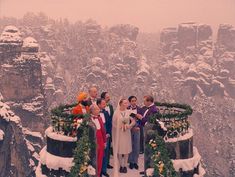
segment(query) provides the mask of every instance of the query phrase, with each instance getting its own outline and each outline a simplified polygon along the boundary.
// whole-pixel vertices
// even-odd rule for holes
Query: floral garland
[[[151,159],[153,163],[153,169],[150,168],[146,170],[147,176],[151,176],[170,177],[176,177],[178,176],[173,166],[172,162],[169,157],[165,144],[164,140],[156,133],[154,133],[154,138],[152,138],[150,139],[148,144],[147,145],[147,151],[150,152],[151,156]]]
[[[81,137],[77,143],[77,146],[74,151],[74,165],[71,170],[70,175],[70,177],[82,177],[95,176],[96,172],[96,171],[91,165],[90,152],[96,148],[94,143],[89,139],[89,124],[88,126],[89,119],[84,119],[83,122],[79,128],[79,130],[80,128],[82,133]]]
[[[87,118],[91,116],[88,114],[72,114],[71,111],[72,108],[78,104],[71,104],[69,105],[61,105],[51,110],[51,116],[52,126],[54,130],[58,132],[62,132],[64,135],[69,136],[75,137],[77,133],[78,128],[80,127],[82,122],[84,118]]]
[[[188,131],[188,130],[190,126],[189,120],[187,118],[186,120],[182,120],[178,121],[173,120],[168,122],[165,122],[165,126],[167,130],[166,136],[168,137],[166,138],[172,138],[177,137],[181,135],[183,135],[189,132]]]
[[[177,137],[181,135],[183,135],[188,132],[190,125],[188,118],[188,116],[192,114],[193,111],[190,105],[185,104],[171,103],[165,103],[155,102],[155,105],[158,107],[164,107],[163,111],[159,111],[159,112],[150,117],[150,123],[151,123],[155,124],[157,119],[163,122],[164,126],[167,130],[166,136],[168,137],[166,138],[172,138]],[[182,111],[177,110],[176,108],[183,109]]]
[[[54,131],[60,132],[67,136],[71,136],[75,137],[75,136],[79,135],[79,141],[77,141],[77,145],[74,151],[74,156],[73,154],[74,160],[74,165],[71,170],[70,175],[70,177],[82,177],[95,176],[96,172],[95,168],[91,166],[90,152],[95,150],[96,146],[94,145],[97,143],[91,142],[93,141],[89,139],[89,130],[90,114],[71,114],[71,111],[73,107],[77,105],[78,104],[72,104],[68,105],[61,105],[51,110],[51,114],[52,124]]]
[[[191,115],[193,111],[190,105],[185,104],[173,103],[167,103],[155,102],[155,105],[158,107],[166,107],[165,111],[166,110],[169,112],[167,113],[164,112],[163,114],[159,112],[155,114],[152,118],[154,119],[158,118],[156,119],[162,120],[162,119],[164,120],[162,121],[171,119],[173,118],[179,120],[179,119],[183,120],[181,119],[185,119],[190,115]],[[172,108],[177,108],[185,110],[185,111],[180,112],[182,111],[175,110],[172,112],[169,110]]]

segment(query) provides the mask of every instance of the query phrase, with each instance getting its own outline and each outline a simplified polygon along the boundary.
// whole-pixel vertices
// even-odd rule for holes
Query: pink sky
[[[27,11],[36,12],[43,12],[53,18],[67,18],[71,21],[81,20],[85,20],[89,18],[95,19],[100,24],[109,26],[120,23],[128,23],[133,24],[139,27],[141,31],[150,32],[157,31],[163,27],[175,26],[179,23],[184,22],[193,21],[201,23],[206,23],[216,27],[221,23],[229,23],[235,25],[235,0],[0,0],[0,16],[7,16],[22,17]]]

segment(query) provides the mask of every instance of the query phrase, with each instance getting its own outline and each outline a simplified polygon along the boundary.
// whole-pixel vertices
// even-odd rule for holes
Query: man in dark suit
[[[153,114],[158,113],[159,110],[158,109],[154,103],[154,98],[152,96],[148,95],[146,96],[144,96],[144,107],[141,109],[143,109],[142,114],[143,112],[143,115],[139,114],[136,116],[141,120],[141,124],[144,126],[149,120],[149,119]]]
[[[101,98],[105,100],[106,101],[106,105],[105,110],[108,112],[109,116],[109,120],[108,120],[110,123],[109,122],[110,126],[110,138],[107,139],[107,148],[109,149],[108,153],[107,162],[107,167],[108,169],[112,169],[113,168],[110,164],[110,159],[111,149],[112,133],[111,135],[112,131],[112,120],[114,112],[114,110],[112,104],[110,102],[110,97],[109,93],[105,91],[106,92],[102,92],[101,94]]]
[[[149,120],[152,115],[159,112],[159,111],[155,104],[154,103],[154,98],[152,96],[148,95],[144,96],[144,106],[142,111],[142,115],[138,113],[136,117],[141,120],[141,123],[143,127],[144,127],[144,126]],[[143,146],[142,148],[144,149],[144,137],[143,128],[142,130],[142,142],[141,146]],[[144,172],[140,172],[140,174],[144,175]]]
[[[136,123],[134,127],[131,130],[132,147],[132,151],[129,155],[128,161],[129,163],[129,168],[132,169],[134,168],[137,169],[139,168],[138,164],[138,160],[140,151],[140,130],[142,126],[141,121],[135,117],[134,118],[136,119]],[[128,99],[130,105],[129,105],[127,109],[129,109],[133,114],[133,116],[137,114],[142,114],[142,110],[137,104],[137,98],[134,96],[130,96]]]

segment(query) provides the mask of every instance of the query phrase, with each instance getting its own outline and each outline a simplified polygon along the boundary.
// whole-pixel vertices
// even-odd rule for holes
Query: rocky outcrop
[[[164,53],[168,53],[173,50],[177,48],[178,48],[178,38],[177,34],[178,32],[177,28],[164,28],[161,33],[160,40],[162,46],[162,50]]]
[[[1,176],[13,176],[18,177],[33,176],[38,162],[38,154],[42,144],[43,144],[43,139],[40,133],[44,131],[45,121],[45,102],[42,84],[42,72],[40,59],[38,56],[39,46],[35,38],[29,37],[22,39],[21,34],[17,28],[12,26],[7,26],[4,30],[0,38],[0,91],[3,97],[1,98],[7,105],[1,102],[0,109],[0,129],[4,131],[4,138],[0,145],[0,150],[1,154],[4,158],[0,165]]]
[[[53,56],[51,56],[44,52],[40,52],[39,57],[41,62],[42,70],[42,85],[44,92],[45,98],[47,105],[47,109],[49,110],[54,107],[59,103],[64,103],[67,90],[66,84],[64,78],[60,76],[58,72],[56,72],[56,65],[53,61]]]
[[[78,21],[72,25],[66,20],[53,21],[41,17],[37,18],[37,15],[27,14],[18,27],[21,29],[23,38],[31,36],[37,39],[41,52],[38,53],[38,57],[41,61],[42,71],[42,85],[47,103],[47,108],[51,108],[61,103],[75,102],[75,96],[80,89],[87,90],[90,84],[95,84],[100,86],[100,88],[106,88],[111,87],[111,91],[115,94],[126,81],[131,83],[124,89],[130,91],[137,78],[136,74],[139,69],[139,61],[142,55],[142,52],[137,44],[136,39],[138,35],[138,28],[128,24],[120,25],[116,25],[110,28],[102,27],[93,20],[88,20],[84,22]],[[103,60],[104,66],[90,66],[90,60],[97,57]],[[115,71],[120,71],[120,69],[126,74],[126,78],[122,79],[123,75]],[[114,103],[119,96],[113,95]],[[24,21],[26,19],[31,21],[30,25]],[[33,21],[38,21],[38,23],[33,23]],[[36,43],[31,40],[31,44]],[[102,79],[103,75],[106,80]],[[147,81],[152,80],[148,78]],[[119,76],[117,78],[115,74]]]
[[[0,141],[0,155],[1,159],[0,164],[0,176],[23,177],[30,177],[34,175],[34,169],[36,164],[34,163],[37,163],[35,159],[30,153],[30,147],[32,147],[27,141],[23,132],[20,118],[13,113],[10,109],[8,105],[7,105],[1,101],[0,102],[0,130],[5,133],[4,134],[4,138]]]
[[[210,25],[204,24],[199,24],[198,26],[198,30],[197,28],[198,32],[197,37],[198,41],[205,41],[209,39],[211,39],[212,35],[212,29]]]
[[[228,24],[221,24],[219,27],[218,33],[217,36],[217,41],[219,46],[221,47],[225,47],[226,50],[231,51],[235,51],[235,29],[232,25]]]
[[[212,30],[210,26],[205,24],[183,23],[179,25],[177,37],[173,37],[172,40],[169,40],[165,37],[168,32],[166,27],[161,34],[162,51],[165,55],[167,62],[165,66],[171,71],[180,71],[182,75],[174,76],[182,81],[180,82],[192,88],[192,95],[195,95],[196,92],[201,92],[209,96],[213,96],[217,95],[224,96],[228,94],[232,97],[234,96],[228,83],[228,79],[233,77],[234,67],[233,68],[234,56],[235,56],[233,52],[224,52],[221,50],[222,46],[217,44],[215,48],[213,48],[214,45],[212,41]],[[171,47],[166,48],[166,44]],[[227,70],[227,75],[226,75],[224,71]],[[177,48],[172,48],[173,45]],[[227,77],[221,75],[225,74]],[[193,81],[193,85],[191,81]]]
[[[36,131],[43,131],[44,127],[43,118],[42,118],[45,112],[45,105],[42,84],[42,74],[41,63],[37,53],[39,49],[39,46],[36,40],[31,37],[25,38],[23,41],[20,37],[20,31],[15,27],[11,26],[7,26],[4,30],[0,38],[0,46],[2,46],[0,49],[1,53],[0,78],[0,90],[4,98],[12,108],[16,114],[22,117],[22,122],[23,126],[27,127]],[[9,51],[5,49],[11,49]],[[15,54],[13,58],[14,52]]]
[[[192,23],[194,22],[190,23],[183,23],[179,25],[178,30],[178,38],[179,44],[182,49],[187,47],[190,46],[196,46],[197,42],[197,27],[196,23]]]
[[[118,35],[122,37],[126,37],[130,39],[131,40],[135,41],[137,37],[139,30],[137,27],[127,24],[123,25],[125,24],[122,24],[118,25],[111,27],[109,31]]]
[[[160,38],[162,49],[165,54],[172,52],[177,52],[177,54],[180,54],[179,50],[180,51],[186,53],[196,49],[194,48],[198,48],[199,51],[202,47],[207,47],[211,47],[212,43],[212,29],[209,25],[205,24],[199,24],[192,22],[188,22],[190,23],[183,23],[179,24],[178,28],[172,28],[174,27],[168,28],[164,28],[161,33]],[[201,52],[205,51],[206,48],[204,48]]]
[[[168,43],[168,46],[175,46],[164,50],[167,42],[161,41],[162,59],[162,63],[159,68],[161,75],[158,79],[161,85],[157,93],[158,97],[168,100],[171,98],[175,100],[189,103],[193,105],[195,118],[193,122],[195,125],[196,136],[197,140],[195,142],[199,148],[206,166],[207,176],[233,176],[234,172],[233,167],[234,155],[233,149],[235,145],[234,139],[231,132],[235,131],[231,120],[234,116],[234,100],[235,96],[234,87],[235,74],[234,70],[235,54],[233,45],[233,27],[230,25],[220,25],[217,40],[212,42],[212,31],[209,25],[192,24],[185,23],[179,25],[180,36]],[[163,40],[166,32],[164,30],[161,34]],[[214,165],[215,158],[217,163],[219,165]]]
[[[13,59],[21,55],[21,48],[23,44],[23,42],[20,31],[14,26],[8,26],[6,27],[5,27],[0,37],[0,64],[9,63],[11,63]]]

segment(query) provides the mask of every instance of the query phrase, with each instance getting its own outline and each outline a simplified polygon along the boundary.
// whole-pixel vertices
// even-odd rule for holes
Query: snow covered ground
[[[119,177],[138,177],[143,176],[138,173],[144,170],[144,156],[142,153],[139,158],[139,162],[138,164],[139,166],[139,170],[133,169],[129,169],[131,168],[127,167],[127,173],[119,173]],[[110,169],[106,172],[111,176],[112,176],[112,171],[114,170]],[[112,155],[110,160],[112,161],[110,161],[112,166],[113,166],[113,160]]]

